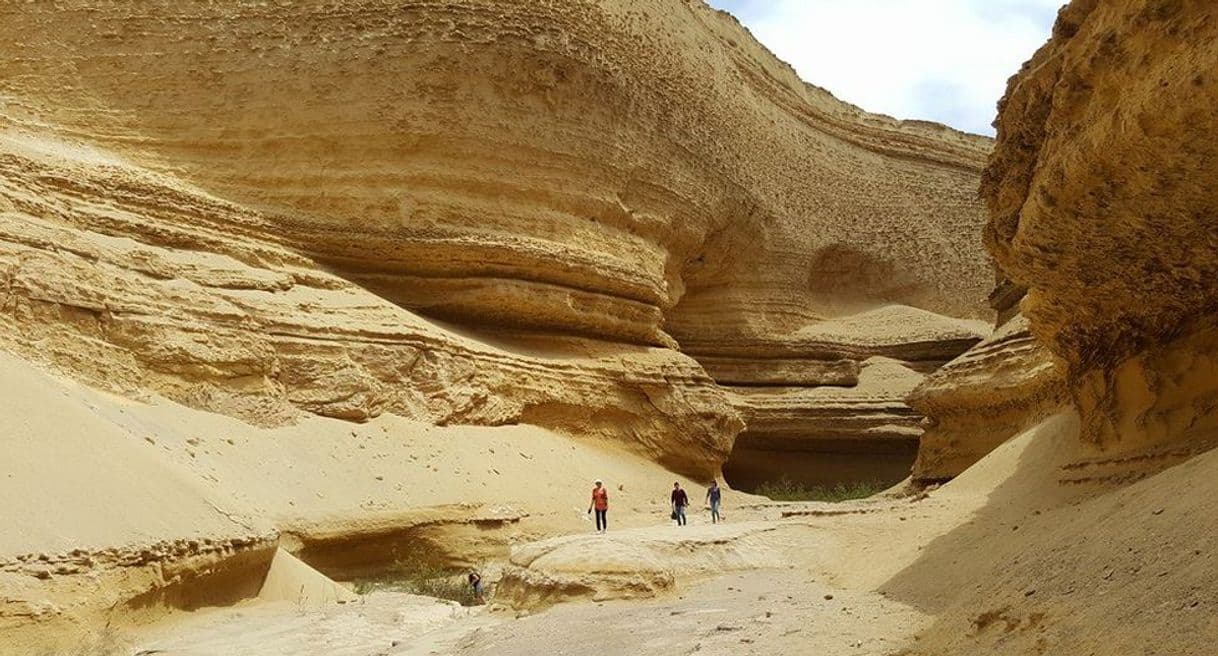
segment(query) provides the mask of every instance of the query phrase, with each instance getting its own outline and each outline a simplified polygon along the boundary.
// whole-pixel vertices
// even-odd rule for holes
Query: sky
[[[839,98],[869,111],[906,119],[923,119],[944,123],[969,132],[993,136],[991,124],[1008,79],[1048,39],[1056,13],[1065,0],[707,0],[711,6],[731,12],[773,53],[794,67],[804,80],[828,90]]]

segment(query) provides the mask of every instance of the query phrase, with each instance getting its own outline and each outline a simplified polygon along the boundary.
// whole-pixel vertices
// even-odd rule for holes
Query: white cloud
[[[929,119],[972,132],[993,134],[990,125],[1007,80],[1046,41],[1061,0],[710,0],[712,6],[729,10],[741,20],[763,44],[794,67],[801,77],[864,109],[903,118]]]

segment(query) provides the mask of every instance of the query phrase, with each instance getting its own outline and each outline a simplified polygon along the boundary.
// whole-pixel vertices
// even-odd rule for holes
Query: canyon
[[[864,112],[801,80],[730,15],[700,1],[357,0],[345,3],[67,2],[0,6],[0,375],[9,398],[0,420],[5,531],[0,537],[0,653],[460,653],[598,649],[608,637],[562,632],[563,623],[604,621],[621,629],[608,653],[639,653],[643,643],[718,653],[807,653],[850,648],[861,654],[1197,653],[1214,635],[1213,520],[1205,510],[1218,436],[1217,197],[1218,9],[1201,0],[1075,0],[1060,11],[1051,39],[1013,76],[998,107],[997,140]],[[348,585],[419,563],[485,571],[497,583],[492,606],[477,612],[402,593],[355,594]],[[695,498],[716,477],[729,485],[730,524],[664,528],[674,479]],[[751,494],[778,480],[819,487],[864,483],[891,489],[866,501],[781,503]],[[583,506],[592,480],[605,480],[613,500],[610,534],[592,535]],[[655,616],[669,617],[689,634],[670,636]]]
[[[162,3],[134,9],[29,7],[5,9],[5,33],[15,54],[6,81],[8,248],[14,325],[5,334],[23,354],[125,393],[148,393],[266,425],[290,421],[300,412],[359,421],[389,412],[435,424],[530,424],[622,443],[679,472],[708,478],[722,465],[745,414],[755,419],[740,444],[817,452],[784,432],[827,433],[828,458],[839,441],[848,453],[894,443],[912,460],[917,420],[901,401],[909,382],[863,396],[816,399],[826,386],[855,387],[872,356],[894,359],[904,371],[883,378],[913,380],[963,351],[984,334],[987,259],[976,237],[985,215],[975,190],[989,141],[943,128],[867,115],[800,81],[728,17],[691,2],[653,11],[638,3],[573,3],[543,10],[518,3],[367,3],[303,6],[294,14],[248,6]],[[53,332],[55,346],[27,334]],[[101,352],[80,358],[80,341]]]

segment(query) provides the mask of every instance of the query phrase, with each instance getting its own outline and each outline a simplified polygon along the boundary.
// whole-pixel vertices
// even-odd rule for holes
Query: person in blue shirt
[[[707,489],[706,500],[710,504],[712,523],[718,523],[720,519],[719,511],[721,499],[721,490],[716,480],[712,480],[711,486]]]

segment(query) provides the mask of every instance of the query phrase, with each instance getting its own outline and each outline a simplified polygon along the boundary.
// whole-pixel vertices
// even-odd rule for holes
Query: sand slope
[[[931,542],[923,557],[883,587],[888,595],[939,616],[910,653],[928,655],[992,653],[1027,654],[1041,653],[1195,655],[1218,638],[1215,560],[1218,547],[1218,520],[1207,510],[1218,467],[1218,454],[1206,454],[1128,487],[1110,490],[1058,485],[1055,475],[1078,447],[1078,418],[1057,415],[1017,439],[1030,445],[1011,475],[988,493],[989,500],[970,522]],[[944,494],[957,485],[976,491],[989,463],[985,460],[944,489]]]
[[[57,638],[71,643],[101,624],[123,625],[155,618],[167,610],[238,602],[275,589],[278,546],[287,547],[332,576],[351,577],[425,555],[460,564],[506,556],[510,543],[535,536],[592,529],[586,511],[592,478],[603,478],[611,487],[613,527],[652,523],[666,516],[668,491],[674,478],[694,490],[699,483],[675,476],[652,462],[603,444],[576,441],[533,426],[439,428],[387,415],[362,426],[320,417],[281,428],[259,428],[228,417],[192,410],[162,399],[149,404],[131,402],[48,375],[11,356],[0,353],[0,376],[16,402],[1,416],[3,448],[12,454],[0,479],[0,492],[14,527],[0,535],[0,626],[16,653]]]

